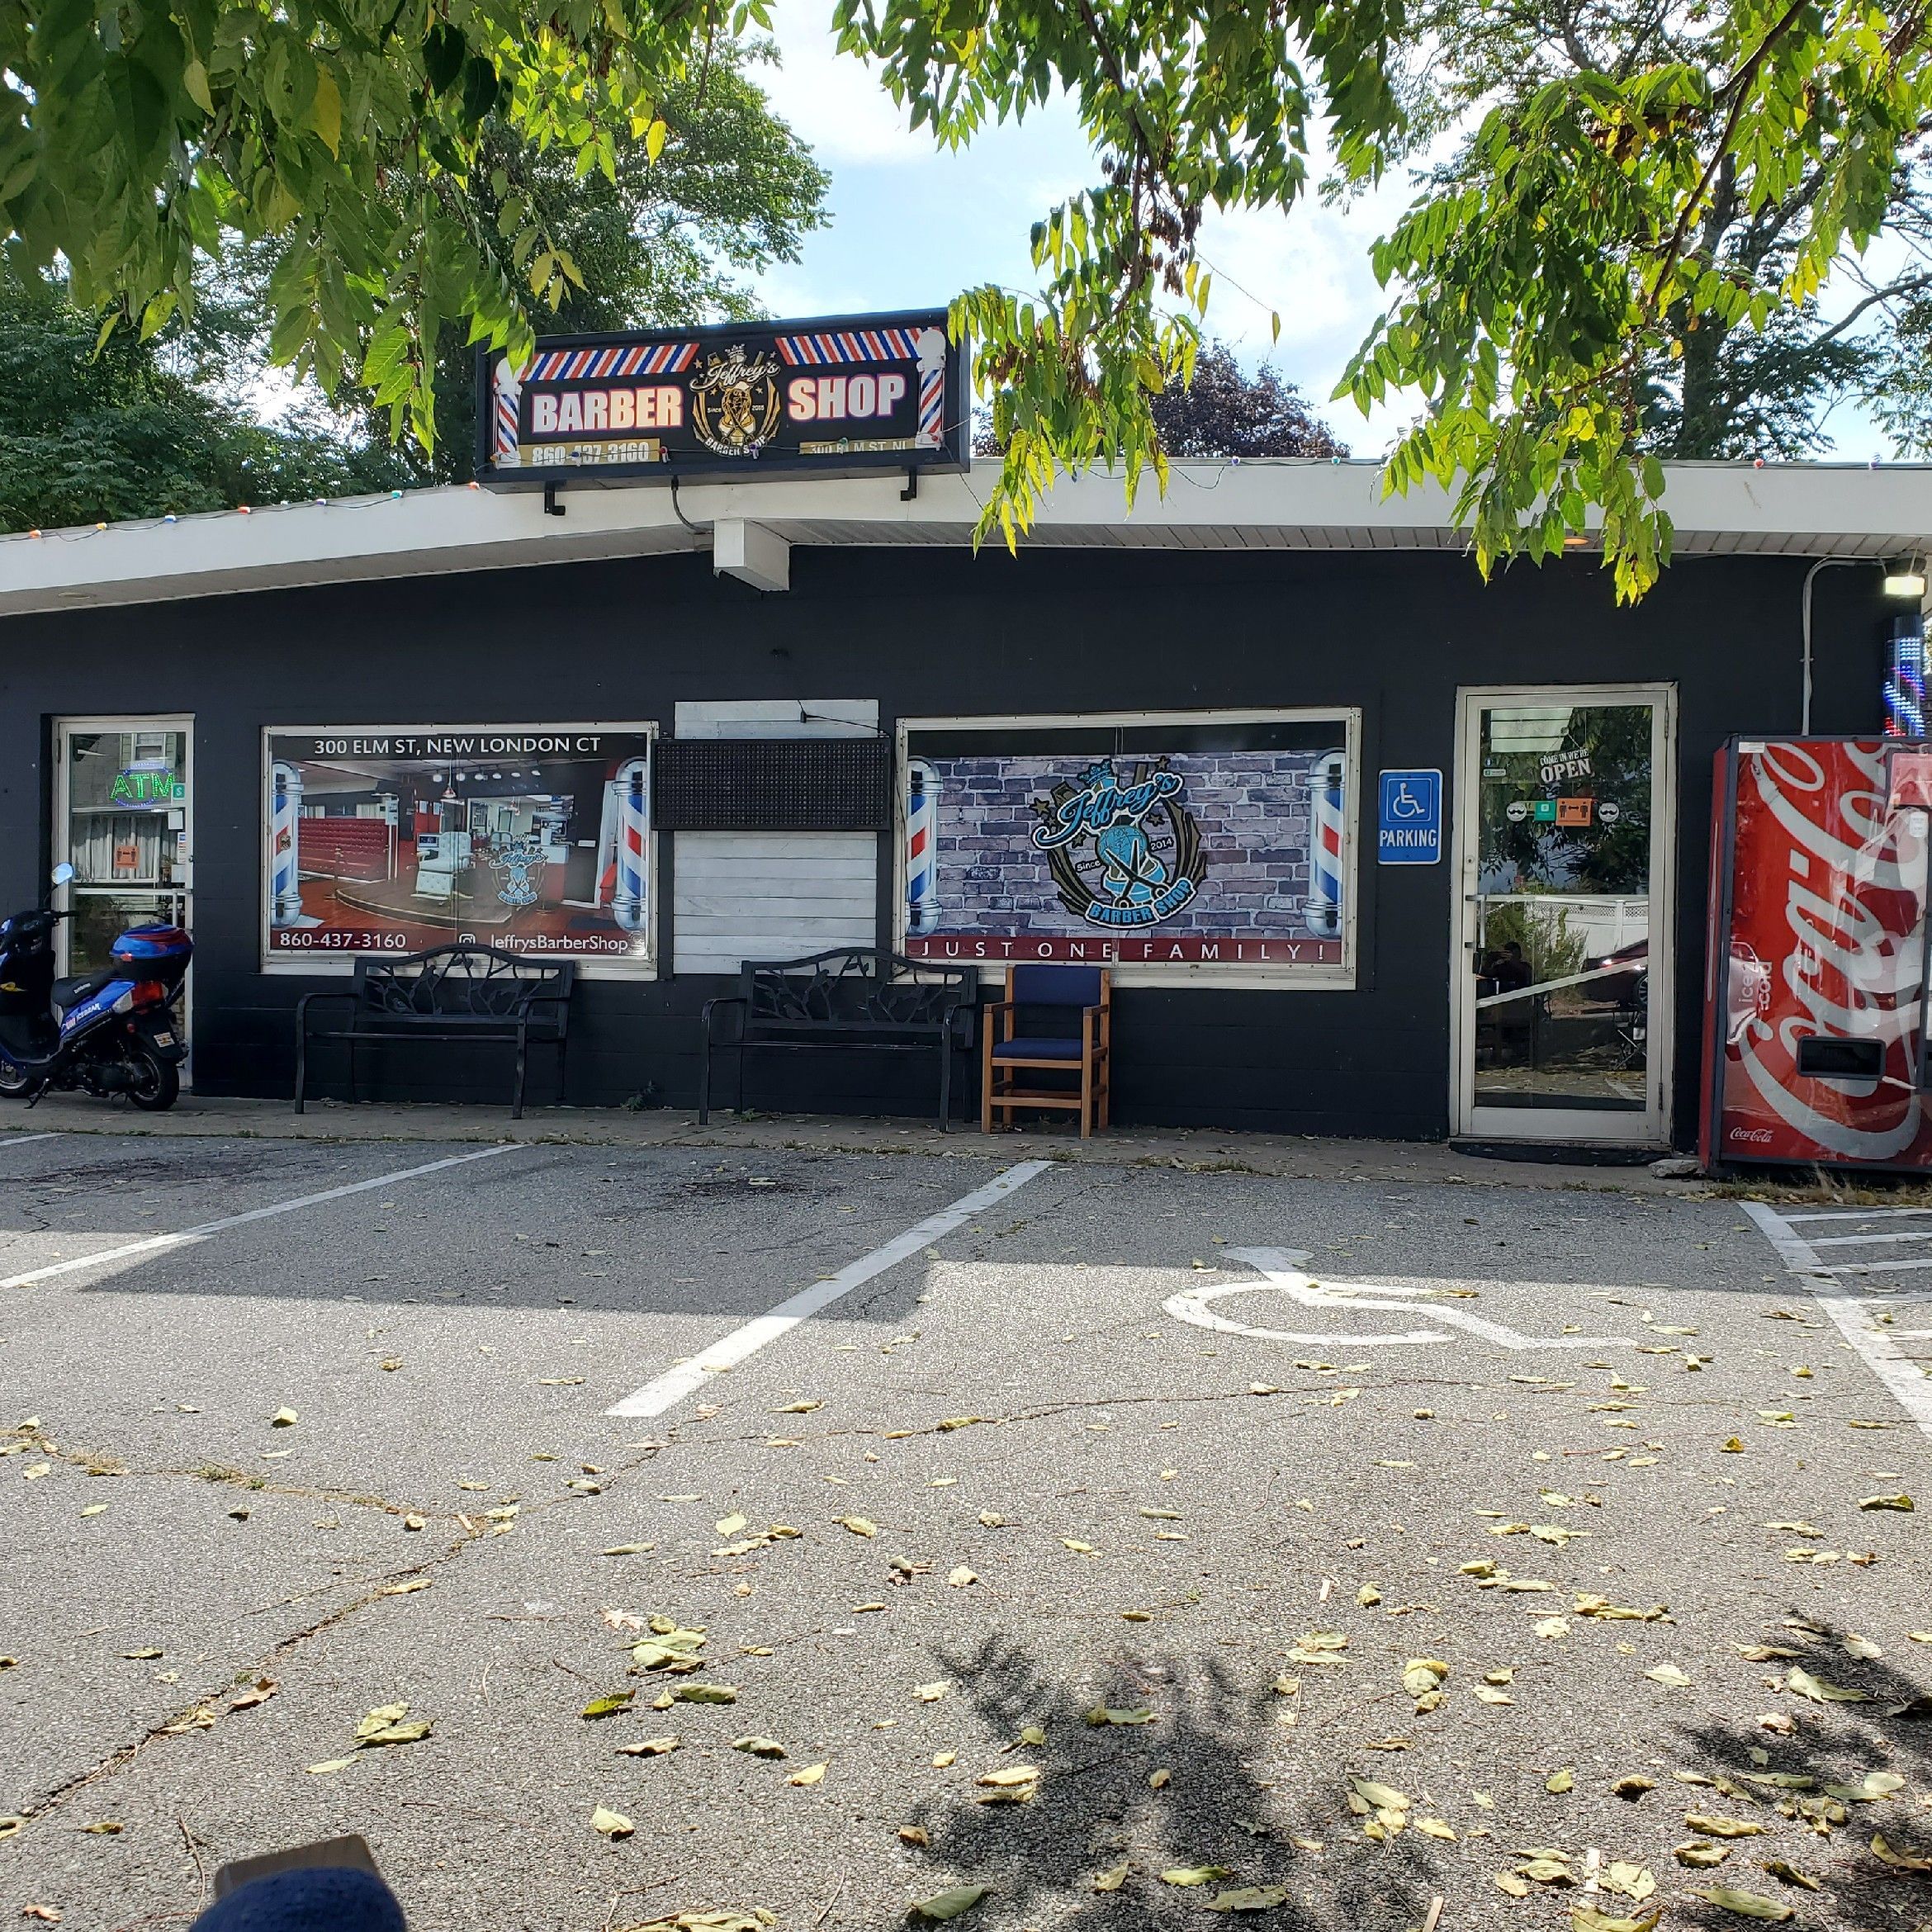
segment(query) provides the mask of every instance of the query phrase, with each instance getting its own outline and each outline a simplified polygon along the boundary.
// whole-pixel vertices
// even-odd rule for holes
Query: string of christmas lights
[[[198,521],[227,516],[245,516],[313,508],[346,511],[364,511],[400,501],[413,493],[399,488],[365,498],[319,498],[263,505],[239,504],[225,509],[188,513],[187,517],[172,512],[153,517],[50,530],[36,528],[22,532],[0,533],[0,542],[73,542],[89,540],[111,529],[126,531],[152,529],[176,525],[189,519]],[[471,480],[462,486],[472,492],[481,490],[481,483]]]

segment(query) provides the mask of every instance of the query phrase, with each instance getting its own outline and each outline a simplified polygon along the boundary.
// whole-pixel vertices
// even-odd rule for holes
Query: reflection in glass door
[[[1457,991],[1457,1131],[1484,1138],[1668,1143],[1669,909],[1667,872],[1672,848],[1670,762],[1672,694],[1667,689],[1551,689],[1464,694],[1459,774],[1462,889]]]
[[[62,973],[90,973],[107,965],[112,941],[130,926],[163,923],[192,928],[192,720],[185,717],[59,721],[57,727],[54,860],[72,863],[77,876],[57,899],[73,914],[59,927]]]

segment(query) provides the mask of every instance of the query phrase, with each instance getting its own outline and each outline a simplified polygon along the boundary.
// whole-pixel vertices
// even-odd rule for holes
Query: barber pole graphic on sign
[[[1309,863],[1311,888],[1304,910],[1304,923],[1309,934],[1325,939],[1338,937],[1342,930],[1345,845],[1347,832],[1343,793],[1347,758],[1337,750],[1320,755],[1309,771],[1307,780],[1309,794]]]
[[[495,364],[495,388],[493,460],[499,466],[512,465],[517,461],[519,445],[518,403],[521,386],[520,372],[504,357]]]
[[[612,781],[616,803],[614,851],[615,886],[612,905],[613,916],[619,927],[630,932],[643,929],[648,909],[646,885],[649,831],[648,760],[638,757],[620,765]]]
[[[271,810],[271,926],[286,928],[301,923],[303,915],[300,880],[300,828],[303,783],[301,773],[294,765],[277,760],[272,766],[272,795]]]
[[[916,936],[935,930],[939,922],[935,832],[940,781],[933,766],[925,760],[912,759],[907,764],[907,930]]]
[[[852,476],[874,471],[964,470],[968,466],[969,404],[966,344],[950,340],[945,312],[931,312],[774,324],[731,324],[701,329],[540,340],[524,364],[480,354],[477,479],[489,487],[514,488],[580,481],[668,481],[684,476]]]

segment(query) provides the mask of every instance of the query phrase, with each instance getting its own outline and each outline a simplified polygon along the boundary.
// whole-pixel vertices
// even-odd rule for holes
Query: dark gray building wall
[[[0,620],[0,902],[33,899],[50,851],[49,743],[54,716],[187,711],[195,714],[195,1082],[213,1093],[287,1091],[295,1001],[316,982],[259,972],[263,726],[658,720],[668,732],[676,701],[763,696],[876,697],[888,729],[898,717],[1353,704],[1364,713],[1357,981],[1354,992],[1124,987],[1116,997],[1115,1120],[1430,1138],[1447,1129],[1452,865],[1380,869],[1373,863],[1372,775],[1380,765],[1452,767],[1459,686],[1670,681],[1679,698],[1676,1102],[1680,1144],[1694,1120],[1712,752],[1727,736],[1798,729],[1801,558],[1683,558],[1638,608],[1620,610],[1593,560],[1512,567],[1486,586],[1467,560],[1432,553],[1219,552],[797,548],[789,593],[762,597],[692,556],[567,564]],[[573,1025],[569,1098],[613,1105],[651,1087],[675,1104],[695,1096],[698,1008],[722,981],[666,978],[651,984],[585,982]],[[1873,567],[1823,571],[1815,585],[1816,732],[1874,731],[1891,618]],[[753,1067],[753,1101],[826,1107],[924,1106],[926,1073],[816,1056]],[[500,1096],[499,1065],[396,1059],[392,1092]],[[670,903],[670,850],[659,867],[658,917]]]

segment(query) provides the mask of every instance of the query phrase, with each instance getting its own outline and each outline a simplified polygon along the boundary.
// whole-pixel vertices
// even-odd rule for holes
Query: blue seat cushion
[[[1013,1004],[1077,1008],[1100,1005],[1103,968],[1058,964],[1015,966],[1011,973],[1008,997]]]
[[[1077,1062],[1082,1057],[1082,1042],[1078,1039],[1017,1037],[994,1045],[993,1059],[1053,1059]]]

